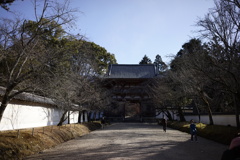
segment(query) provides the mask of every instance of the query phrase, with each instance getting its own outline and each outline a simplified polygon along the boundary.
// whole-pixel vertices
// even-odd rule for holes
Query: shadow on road
[[[67,142],[60,145],[51,150],[47,150],[42,153],[28,158],[29,159],[72,159],[91,160],[95,159],[100,160],[122,159],[151,160],[199,160],[219,160],[223,151],[226,149],[226,146],[199,137],[199,143],[189,141],[190,135],[179,131],[168,128],[166,133],[162,131],[162,127],[156,124],[138,123],[116,123],[109,126],[102,130],[95,131],[90,134],[84,136]]]

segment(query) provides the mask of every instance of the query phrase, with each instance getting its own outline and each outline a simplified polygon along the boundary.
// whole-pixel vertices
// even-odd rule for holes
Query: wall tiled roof
[[[155,66],[152,64],[137,65],[129,64],[111,64],[113,65],[109,65],[108,72],[106,76],[108,78],[132,79],[133,78],[153,78],[155,76],[156,76],[155,70]]]
[[[41,103],[45,104],[56,105],[53,101],[53,100],[49,98],[36,95],[29,93],[24,92],[20,94],[19,94],[14,97],[14,99],[19,100],[32,102]],[[4,96],[3,95],[5,91],[5,88],[0,86],[0,96]],[[15,89],[13,92],[17,92]]]

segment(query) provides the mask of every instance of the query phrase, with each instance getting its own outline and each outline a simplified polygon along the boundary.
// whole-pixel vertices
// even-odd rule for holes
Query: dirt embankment
[[[0,132],[0,159],[21,159],[27,156],[38,153],[44,150],[45,149],[51,148],[69,140],[88,134],[91,131],[101,128],[101,124],[99,123],[86,123],[84,124],[71,124],[60,126],[54,126],[42,127],[31,129],[18,130],[12,131],[6,131]]]

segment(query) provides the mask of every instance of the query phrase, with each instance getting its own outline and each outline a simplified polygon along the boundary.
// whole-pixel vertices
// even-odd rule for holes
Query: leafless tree
[[[35,14],[36,22],[34,26],[34,31],[29,34],[29,31],[26,27],[27,21],[25,20],[13,19],[15,20],[6,19],[2,19],[0,23],[0,41],[1,57],[0,55],[1,71],[0,75],[1,81],[1,85],[5,87],[6,89],[1,102],[0,111],[0,120],[2,119],[3,113],[11,99],[18,94],[27,91],[34,91],[37,81],[35,84],[35,77],[42,76],[48,72],[45,71],[49,71],[49,63],[53,57],[56,50],[54,51],[47,47],[41,37],[42,33],[42,28],[46,23],[50,23],[54,21],[61,25],[70,24],[75,20],[72,13],[76,11],[68,8],[68,1],[64,1],[62,4],[48,0],[43,0],[43,6],[42,11],[39,16],[37,13],[38,6],[37,1],[33,1],[35,2]],[[14,89],[19,91],[13,92]]]
[[[240,35],[239,31],[240,25],[240,9],[238,0],[222,0],[218,1],[215,1],[215,6],[204,18],[199,20],[197,25],[203,28],[200,32],[204,38],[207,38],[210,42],[210,48],[212,59],[212,63],[211,61],[212,66],[217,74],[206,74],[224,87],[226,91],[232,94],[232,100],[233,98],[236,114],[236,122],[238,127],[240,127],[239,118],[239,112],[240,92],[240,76],[239,72],[240,64]]]
[[[197,96],[202,99],[205,104],[207,112],[208,112],[210,124],[213,124],[212,111],[210,103],[211,99],[208,95],[206,91],[205,92],[205,88],[207,85],[207,78],[201,75],[203,74],[199,73],[199,70],[195,70],[194,68],[189,68],[193,66],[189,66],[186,66],[182,69],[180,70],[176,73],[171,74],[171,77],[180,84],[181,88],[182,89],[184,94],[189,95],[189,98],[196,96]],[[186,62],[186,60],[184,64],[188,63]]]
[[[69,64],[68,62],[70,61],[70,67],[66,69],[65,66],[58,68],[58,72],[53,73],[50,77],[45,76],[45,80],[44,82],[48,81],[44,87],[43,91],[46,95],[48,97],[52,98],[55,103],[63,112],[62,116],[58,125],[62,125],[64,121],[70,116],[67,113],[70,111],[102,111],[109,105],[111,96],[109,95],[109,91],[103,87],[102,80],[96,76],[96,73],[93,68],[95,61],[89,57],[87,59],[87,55],[78,53],[80,54],[76,54],[74,60],[70,59],[71,60],[61,61],[61,63],[65,63]]]

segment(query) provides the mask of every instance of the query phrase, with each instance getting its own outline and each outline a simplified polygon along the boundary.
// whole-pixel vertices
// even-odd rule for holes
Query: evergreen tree
[[[167,69],[167,65],[163,62],[161,56],[158,54],[157,53],[154,63],[156,66],[156,71],[159,72],[163,72]]]
[[[152,64],[152,62],[150,58],[148,58],[145,54],[143,58],[139,63],[140,64]]]

